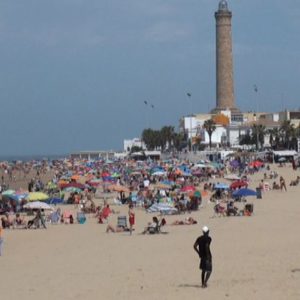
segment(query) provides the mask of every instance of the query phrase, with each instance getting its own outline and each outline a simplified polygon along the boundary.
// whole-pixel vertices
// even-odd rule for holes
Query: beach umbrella
[[[238,175],[234,174],[228,174],[230,175],[226,175],[224,178],[228,180],[240,180],[240,177]]]
[[[77,181],[79,180],[81,176],[79,175],[74,175],[70,177],[72,178],[70,179]]]
[[[65,192],[75,193],[78,192],[76,193],[80,193],[83,191],[81,189],[74,187],[68,187],[62,190]]]
[[[27,197],[29,193],[24,193],[22,194],[17,194],[7,195],[7,197],[18,202]]]
[[[233,168],[237,168],[240,164],[238,160],[232,160],[230,163],[230,164]]]
[[[257,192],[253,190],[247,188],[243,188],[238,190],[232,193],[233,197],[238,197],[253,196],[257,196]]]
[[[10,189],[8,190],[7,190],[3,192],[2,193],[3,196],[9,196],[15,194],[15,191]]]
[[[112,174],[111,177],[116,178],[120,177],[121,175],[122,174],[116,172]]]
[[[217,189],[229,189],[229,185],[225,183],[218,183],[216,184],[215,184],[214,188]]]
[[[157,171],[151,174],[154,176],[161,176],[166,175],[166,172],[164,171]]]
[[[99,179],[95,178],[97,179],[93,179],[89,181],[88,180],[88,184],[92,186],[98,186],[101,182],[102,184],[102,180],[100,179]]]
[[[287,160],[286,159],[285,157],[282,157],[278,159],[279,162],[283,162]]]
[[[78,188],[79,189],[83,190],[87,187],[83,184],[75,182],[70,182],[72,183],[69,183],[65,185],[61,186],[61,188],[65,188],[63,189],[70,187]]]
[[[31,194],[30,192],[26,198],[26,200],[31,202],[34,201],[44,201],[50,198],[49,197],[47,194],[40,192],[31,192]]]
[[[192,169],[201,168],[205,168],[208,166],[202,163],[198,163],[196,164],[192,167]]]
[[[50,204],[53,205],[61,204],[65,201],[63,199],[59,198],[51,198],[47,200],[46,203],[50,205]]]
[[[47,203],[38,201],[36,201],[28,203],[23,206],[26,209],[40,209],[49,210],[53,210],[53,208],[48,204]]]
[[[220,169],[224,167],[225,166],[221,163],[215,162],[211,162],[210,165],[217,169]]]
[[[159,183],[161,183],[167,185],[175,185],[175,182],[170,180],[164,180]]]
[[[230,189],[234,189],[238,188],[247,187],[248,185],[249,184],[245,181],[236,181],[234,182],[230,185]]]
[[[100,175],[104,178],[105,177],[110,177],[110,173],[106,172],[104,172]]]
[[[256,160],[258,161],[254,161],[250,163],[249,162],[249,166],[253,168],[261,168],[259,167],[263,166],[264,163],[260,161]]]
[[[52,182],[48,182],[47,187],[47,189],[56,189],[58,187],[57,184],[56,184]]]
[[[182,187],[180,191],[183,192],[189,192],[194,191],[197,189],[193,186],[186,186]]]

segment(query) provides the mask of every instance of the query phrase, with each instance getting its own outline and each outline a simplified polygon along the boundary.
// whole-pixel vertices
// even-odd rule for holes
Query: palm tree
[[[175,132],[173,137],[173,141],[174,147],[177,151],[181,151],[182,149],[182,148],[186,147],[186,142],[187,138],[185,133],[177,133]]]
[[[215,122],[211,119],[207,120],[206,120],[203,125],[204,128],[207,132],[209,136],[209,144],[211,150],[211,144],[212,146],[211,139],[212,135],[215,130],[216,130],[216,126]]]
[[[174,127],[172,126],[164,126],[160,131],[161,136],[163,145],[163,148],[164,150],[167,144],[169,149],[170,148],[172,144],[174,136]]]
[[[280,143],[280,133],[278,128],[277,127],[273,127],[275,128],[270,129],[267,131],[269,135],[269,142],[271,146],[271,148],[275,150],[276,149],[277,149]]]
[[[253,141],[255,141],[256,146],[256,150],[260,149],[259,148],[259,143],[262,147],[264,144],[264,137],[266,133],[266,127],[262,125],[258,125],[254,124],[252,127],[252,137]]]
[[[285,120],[281,125],[280,129],[282,136],[282,140],[284,147],[286,147],[288,149],[290,148],[290,144],[293,137],[296,134],[294,125],[293,123],[292,125],[290,120]]]

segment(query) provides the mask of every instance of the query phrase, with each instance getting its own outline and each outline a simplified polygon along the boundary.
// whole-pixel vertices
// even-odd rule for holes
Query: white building
[[[146,147],[144,143],[141,139],[137,138],[132,138],[134,139],[127,139],[123,141],[123,147],[125,148],[123,148],[125,152],[129,152],[131,149],[131,148],[135,146],[135,147],[139,147],[145,150],[146,150]]]

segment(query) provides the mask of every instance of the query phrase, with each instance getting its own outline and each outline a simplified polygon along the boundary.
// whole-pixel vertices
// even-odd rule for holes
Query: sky
[[[215,24],[214,13],[219,5],[217,0],[23,0],[2,0],[0,4],[0,70],[1,140],[0,155],[63,154],[81,150],[122,150],[123,140],[141,136],[143,129],[149,127],[158,129],[166,125],[178,127],[180,117],[192,113],[205,113],[215,107]],[[243,111],[255,110],[257,105],[260,111],[279,111],[285,109],[295,109],[300,107],[300,0],[228,0],[229,7],[233,14],[232,25],[236,105]],[[254,92],[253,85],[258,86],[258,94]]]

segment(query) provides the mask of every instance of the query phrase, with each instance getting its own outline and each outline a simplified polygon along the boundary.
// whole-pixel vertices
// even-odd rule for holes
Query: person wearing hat
[[[205,225],[202,229],[203,235],[197,238],[197,239],[194,244],[194,249],[198,254],[200,258],[200,268],[202,271],[201,277],[202,283],[202,288],[206,288],[207,287],[207,283],[212,271],[212,257],[210,249],[210,245],[212,240],[210,236],[209,235],[209,228]]]

